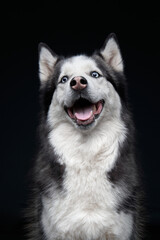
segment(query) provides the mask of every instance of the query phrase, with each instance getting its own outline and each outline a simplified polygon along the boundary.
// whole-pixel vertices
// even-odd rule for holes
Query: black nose
[[[70,83],[71,88],[75,90],[82,90],[87,87],[87,81],[84,77],[78,76],[77,76],[73,78]]]

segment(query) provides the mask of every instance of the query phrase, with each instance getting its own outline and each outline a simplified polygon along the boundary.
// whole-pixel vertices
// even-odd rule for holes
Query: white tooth
[[[96,105],[94,104],[92,108],[93,113],[96,112],[97,108],[96,110]]]

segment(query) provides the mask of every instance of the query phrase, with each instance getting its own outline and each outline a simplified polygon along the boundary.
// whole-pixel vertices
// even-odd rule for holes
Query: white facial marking
[[[70,82],[73,77],[77,76],[81,76],[86,79],[88,83],[87,88],[87,92],[90,99],[93,104],[103,99],[105,101],[105,105],[104,110],[108,112],[107,119],[115,114],[119,114],[120,111],[115,110],[121,108],[118,94],[115,91],[111,83],[107,81],[93,59],[86,56],[81,55],[74,57],[70,58],[63,64],[61,69],[61,73],[59,77],[59,82],[63,76],[68,76],[68,81],[64,83],[59,83],[53,97],[53,101],[50,107],[49,115],[49,119],[52,121],[57,119],[57,124],[61,124],[59,120],[67,117],[63,112],[64,106],[71,107],[73,104],[73,90],[71,89]],[[94,71],[99,72],[100,77],[96,78],[92,77],[90,73]],[[56,108],[57,110],[57,114],[58,118],[55,117]],[[103,111],[101,115],[103,116]],[[51,110],[54,109],[54,111]]]
[[[81,76],[83,75],[85,77],[90,77],[90,72],[93,71],[99,71],[100,74],[103,74],[100,71],[100,69],[98,69],[93,59],[83,55],[80,55],[69,58],[65,63],[64,63],[61,69],[60,80],[62,76],[67,75],[71,78],[77,76]]]

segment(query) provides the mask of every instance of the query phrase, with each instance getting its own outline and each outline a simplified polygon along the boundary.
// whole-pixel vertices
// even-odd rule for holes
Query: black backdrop
[[[68,6],[68,2],[60,3],[52,2],[52,4],[46,3],[41,3],[32,7],[24,4],[16,7],[9,5],[1,8],[0,35],[1,42],[0,49],[0,87],[1,118],[0,116],[1,138],[0,179],[0,223],[1,227],[0,232],[1,239],[23,239],[23,210],[26,204],[28,188],[27,176],[34,157],[36,145],[36,129],[38,122],[38,113],[39,109],[38,100],[38,90],[39,86],[38,73],[38,42],[46,42],[57,54],[67,54],[89,53],[101,47],[105,39],[110,32],[115,32],[119,41],[125,65],[125,70],[128,81],[130,99],[137,131],[137,148],[144,175],[144,182],[146,194],[146,202],[148,218],[146,239],[158,239],[158,232],[155,231],[160,225],[160,159],[159,155],[160,117],[159,97],[160,87],[159,71],[160,57],[160,12],[154,2],[145,1],[140,4],[132,1],[123,2],[121,1],[103,1],[103,7],[100,2],[95,1],[86,6],[87,2],[73,2]]]

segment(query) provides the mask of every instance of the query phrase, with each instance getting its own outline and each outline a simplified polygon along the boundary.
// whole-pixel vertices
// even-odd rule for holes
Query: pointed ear
[[[57,55],[53,53],[51,49],[45,44],[44,43],[40,43],[39,46],[39,79],[40,77],[41,84],[46,82],[53,72],[53,69],[58,57],[57,56]]]
[[[123,67],[123,62],[121,54],[117,40],[117,39],[114,33],[113,33],[109,35],[105,42],[104,46],[101,50],[100,52],[106,63],[110,65],[114,70],[119,71],[123,71],[124,65]]]

